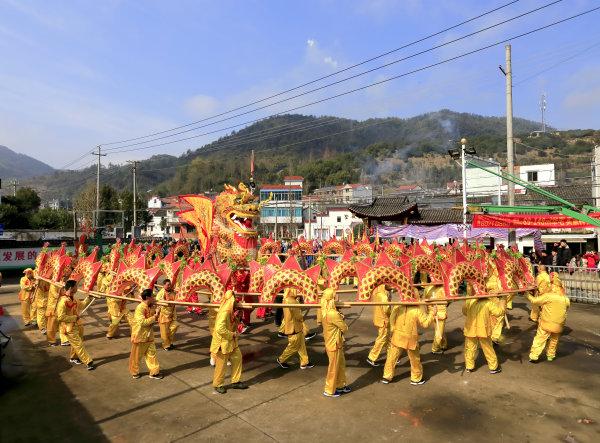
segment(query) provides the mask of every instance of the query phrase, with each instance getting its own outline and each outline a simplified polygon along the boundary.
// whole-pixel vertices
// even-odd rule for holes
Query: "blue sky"
[[[32,1],[0,0],[0,144],[30,155],[59,168],[102,143],[143,135],[201,119],[280,91],[399,46],[510,1],[322,0],[287,1],[118,1]],[[514,115],[539,120],[539,94],[547,92],[549,124],[562,129],[599,127],[600,103],[600,11],[513,42]],[[341,98],[303,109],[302,113],[341,116],[359,119],[388,116],[407,117],[444,108],[487,115],[505,115],[504,79],[497,67],[505,62],[503,44],[478,54]],[[565,0],[537,13],[460,42],[299,99],[195,132],[200,133],[261,117],[433,63],[600,5],[599,1]],[[552,1],[522,0],[491,15],[367,65],[373,67],[444,42]],[[162,147],[110,155],[107,160],[115,163],[165,153],[177,155],[228,133],[224,132]],[[73,166],[84,166],[95,159],[90,155]]]

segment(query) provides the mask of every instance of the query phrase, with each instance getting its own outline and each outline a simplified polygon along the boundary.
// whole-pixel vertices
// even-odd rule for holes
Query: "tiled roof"
[[[567,185],[563,186],[558,186],[544,187],[542,188],[566,200],[578,205],[582,205],[586,204],[590,205],[594,204],[591,185]],[[526,194],[515,194],[515,205],[560,205],[560,203],[549,198],[528,190]],[[468,197],[469,204],[480,203],[490,203],[495,196],[482,196],[478,197]],[[503,204],[507,204],[507,194],[502,195]]]
[[[295,180],[293,181],[299,180],[303,180],[305,179],[301,176],[287,176],[283,178],[285,179],[283,180]]]
[[[263,190],[302,190],[302,186],[298,185],[264,185],[260,187],[261,192]]]
[[[449,208],[445,209],[429,208],[418,209],[416,216],[410,218],[408,222],[409,224],[432,225],[439,225],[452,223],[453,224],[463,224],[463,217],[462,208]],[[467,213],[467,222],[470,223],[472,219],[471,215]]]
[[[383,219],[396,220],[407,216],[417,210],[417,204],[414,202],[410,202],[404,197],[378,197],[370,205],[350,205],[348,209],[354,214],[361,218]]]

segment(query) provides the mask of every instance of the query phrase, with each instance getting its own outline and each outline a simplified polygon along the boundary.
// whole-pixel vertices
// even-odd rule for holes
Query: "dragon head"
[[[221,227],[232,231],[240,236],[248,238],[257,237],[257,232],[254,227],[254,220],[259,216],[260,206],[257,202],[257,197],[251,194],[250,190],[241,182],[237,188],[229,185],[225,185],[225,192],[220,193],[215,200],[216,217]]]

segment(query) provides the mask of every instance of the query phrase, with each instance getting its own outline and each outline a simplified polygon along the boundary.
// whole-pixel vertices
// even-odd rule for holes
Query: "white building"
[[[342,184],[344,185],[322,187],[322,188],[315,189],[314,194],[316,200],[324,201],[328,203],[371,203],[373,198],[373,189],[371,185],[357,184]]]
[[[176,214],[181,210],[190,209],[190,206],[183,202],[179,201],[178,197],[164,197],[152,196],[148,201],[147,209],[151,216],[150,222],[146,226],[146,228],[142,235],[155,238],[164,238],[169,237],[174,239],[178,239],[187,234],[193,235],[194,228],[182,222]]]
[[[294,176],[284,177],[284,185],[262,185],[259,191],[260,201],[270,200],[261,207],[260,214],[260,224],[263,235],[273,234],[275,238],[295,238],[303,234],[303,206],[302,202],[303,186],[304,177]]]
[[[343,238],[349,236],[353,227],[358,224],[362,224],[362,220],[356,217],[346,208],[341,207],[339,208],[334,207],[328,208],[326,212],[315,214],[312,219],[305,221],[304,230],[305,228],[305,237],[315,239],[328,240],[334,236],[337,238]]]
[[[504,195],[507,191],[507,182],[502,183],[502,179],[496,175],[500,173],[500,167],[496,165],[489,165],[483,169],[467,166],[466,171],[466,186],[468,196],[476,196],[497,195],[500,187]],[[554,164],[540,164],[538,165],[531,165],[515,166],[515,176],[523,180],[541,187],[552,186],[556,186]],[[525,193],[525,188],[515,184],[515,193]]]
[[[536,165],[519,166],[514,169],[516,169],[515,173],[520,179],[537,185],[542,187],[549,186],[556,186],[555,177],[555,169],[554,164],[540,164]],[[517,185],[515,189],[523,190],[524,188]]]

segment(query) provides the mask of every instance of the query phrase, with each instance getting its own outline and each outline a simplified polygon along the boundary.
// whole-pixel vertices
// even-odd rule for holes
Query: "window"
[[[538,171],[528,171],[527,174],[527,181],[530,182],[537,182],[538,180]]]
[[[343,230],[341,229],[337,229],[336,228],[335,233],[336,238],[341,239],[343,236]]]
[[[337,216],[336,221],[337,219],[338,224],[339,223],[342,221],[342,217],[341,216]]]

